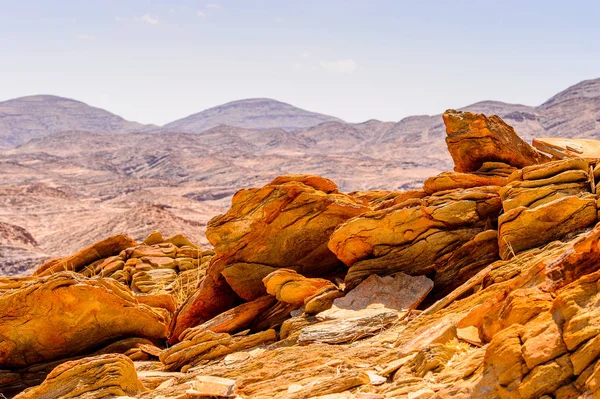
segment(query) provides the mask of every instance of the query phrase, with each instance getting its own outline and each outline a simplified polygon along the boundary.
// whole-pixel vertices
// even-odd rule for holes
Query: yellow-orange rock
[[[239,262],[258,264],[274,267],[293,269],[306,276],[321,276],[339,267],[339,262],[335,256],[327,247],[328,238],[337,226],[352,217],[357,216],[370,209],[365,206],[357,203],[350,197],[344,194],[332,193],[333,187],[331,181],[315,176],[308,177],[302,176],[298,182],[295,175],[279,177],[273,182],[260,189],[241,190],[233,197],[231,209],[225,214],[215,217],[209,222],[206,234],[218,257],[227,265]]]
[[[495,115],[489,116],[467,112],[449,110],[444,113],[443,117],[447,133],[446,143],[455,165],[455,172],[472,172],[478,170],[484,162],[493,161],[503,162],[518,168],[550,161],[550,158],[538,151],[518,137],[513,128],[505,123],[501,118]]]
[[[413,275],[430,273],[434,271],[436,261],[452,252],[472,239],[486,228],[487,224],[495,219],[500,212],[501,204],[498,194],[498,187],[482,187],[480,188],[443,192],[421,199],[408,201],[388,209],[370,212],[348,221],[337,228],[331,237],[329,248],[350,268],[346,278],[347,287],[352,288],[371,274],[387,275],[402,272]]]
[[[53,275],[36,279],[16,289],[5,292],[0,299],[0,368],[15,368],[52,360],[84,354],[91,349],[109,343],[114,340],[129,337],[166,338],[169,313],[162,309],[153,308],[139,303],[128,289],[112,279],[86,278],[72,272],[62,272]]]
[[[215,217],[209,223],[206,234],[216,253],[197,292],[181,307],[170,328],[170,344],[176,343],[179,335],[187,328],[198,325],[233,307],[240,297],[248,302],[267,294],[261,280],[276,268],[290,268],[308,277],[323,276],[342,268],[342,264],[327,246],[330,235],[339,224],[370,209],[364,205],[357,203],[348,195],[337,193],[330,180],[315,176],[299,175],[286,175],[259,189],[241,190],[233,196],[231,209],[225,214]],[[226,271],[227,267],[235,268],[230,272]]]
[[[498,221],[499,227],[499,243],[500,255],[502,259],[508,259],[521,251],[543,245],[551,241],[561,238],[570,233],[597,223],[597,213],[595,197],[591,194],[583,194],[578,196],[568,196],[557,199],[531,209],[523,206],[512,209],[501,216]]]
[[[509,177],[517,169],[502,162],[484,162],[481,168],[472,173],[452,172],[444,172],[436,176],[431,177],[426,180],[423,188],[426,193],[431,194],[441,191],[451,190],[459,188],[470,188],[484,186],[505,186],[509,181]]]
[[[108,238],[82,250],[73,255],[68,257],[50,260],[39,267],[34,273],[34,275],[45,276],[54,273],[68,270],[79,271],[84,267],[98,260],[119,254],[123,250],[137,245],[136,241],[125,235],[124,234],[113,236]]]
[[[299,307],[305,303],[305,300],[325,290],[338,288],[333,283],[325,279],[313,278],[307,278],[292,270],[284,269],[280,269],[265,277],[263,280],[267,293],[274,296],[279,300]]]
[[[74,398],[89,399],[120,396],[134,396],[147,390],[138,377],[132,360],[121,354],[111,354],[93,357],[89,357],[64,363],[55,368],[40,385],[27,390],[14,398],[17,399],[61,399]]]

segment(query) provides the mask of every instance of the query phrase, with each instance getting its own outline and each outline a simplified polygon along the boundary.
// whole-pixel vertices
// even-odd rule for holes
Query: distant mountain
[[[211,108],[165,125],[163,128],[170,131],[175,131],[199,133],[220,125],[252,129],[279,128],[285,130],[292,130],[314,126],[324,122],[335,121],[342,122],[340,119],[330,116],[304,110],[279,101],[263,98],[258,98],[235,101]]]
[[[66,130],[78,130],[94,132],[124,132],[140,130],[149,127],[138,123],[127,121],[121,117],[99,108],[92,107],[82,102],[66,98],[49,95],[36,95],[0,102],[0,148],[11,148],[30,140]]]

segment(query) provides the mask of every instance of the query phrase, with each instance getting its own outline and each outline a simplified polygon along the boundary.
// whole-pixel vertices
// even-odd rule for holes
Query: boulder
[[[402,310],[415,309],[433,288],[433,282],[425,276],[411,276],[400,272],[390,276],[385,276],[371,275],[343,297],[336,299],[333,303],[336,307],[344,309],[359,310],[364,309],[372,305],[383,305],[386,309]]]
[[[284,269],[280,269],[265,277],[263,280],[267,293],[274,296],[279,300],[293,305],[297,307],[304,305],[306,299],[310,298],[319,293],[331,289],[338,289],[335,285],[328,280],[316,278],[307,278],[292,270]]]
[[[51,399],[65,399],[69,398],[92,399],[105,397],[126,396],[134,396],[147,390],[137,376],[133,361],[124,355],[116,354],[109,354],[93,357],[89,357],[64,363],[52,370],[40,385],[29,389],[15,397],[15,399],[36,399],[40,398]]]
[[[41,276],[46,276],[57,272],[69,270],[75,271],[79,271],[88,265],[96,261],[116,255],[126,249],[137,245],[136,241],[125,235],[124,234],[113,236],[108,238],[82,250],[73,255],[68,257],[50,260],[39,267],[34,273],[34,275]]]
[[[507,125],[501,118],[495,115],[487,116],[480,114],[450,110],[444,113],[443,118],[446,128],[447,135],[446,142],[455,165],[455,172],[470,172],[477,171],[485,162],[492,161],[502,162],[517,168],[538,164],[550,161],[549,157],[539,152],[520,138],[511,126]]]
[[[0,317],[3,321],[0,325],[0,367],[18,368],[34,364],[88,353],[93,349],[119,339],[127,337],[138,337],[162,339],[166,337],[170,314],[163,309],[153,308],[138,302],[129,289],[112,279],[86,278],[71,272],[61,272],[31,281],[16,289],[5,292],[0,298]]]
[[[241,298],[247,301],[255,300],[267,293],[261,280],[277,268],[292,269],[307,277],[325,276],[342,268],[342,264],[327,246],[330,235],[338,225],[350,218],[365,213],[369,208],[354,201],[351,197],[337,192],[330,180],[314,176],[300,175],[286,175],[278,178],[271,183],[259,189],[241,190],[233,196],[231,209],[225,214],[215,217],[209,222],[206,234],[216,253],[196,293],[189,298],[179,311],[171,326],[170,343],[175,344],[178,337],[185,329],[200,324],[233,307]]]
[[[350,289],[372,274],[387,275],[402,272],[412,275],[428,274],[434,272],[436,261],[450,254],[486,229],[487,225],[496,219],[501,209],[501,202],[498,192],[499,187],[482,187],[470,189],[460,189],[439,193],[420,199],[412,199],[387,209],[369,212],[359,217],[354,218],[339,226],[332,235],[328,247],[350,268],[345,280],[346,286]]]

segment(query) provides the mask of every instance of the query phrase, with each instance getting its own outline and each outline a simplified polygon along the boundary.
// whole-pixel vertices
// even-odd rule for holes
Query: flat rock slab
[[[433,281],[424,276],[411,276],[404,273],[398,273],[391,276],[384,276],[372,275],[362,282],[345,296],[334,301],[334,305],[341,309],[361,310],[375,304],[380,304],[389,309],[401,310],[410,309],[415,309],[433,288]]]
[[[378,334],[398,320],[398,312],[381,307],[377,308],[364,309],[359,311],[339,309],[335,307],[318,315],[318,319],[327,319],[329,320],[317,324],[305,327],[301,331],[297,341],[301,345],[307,345],[312,343],[343,344]]]

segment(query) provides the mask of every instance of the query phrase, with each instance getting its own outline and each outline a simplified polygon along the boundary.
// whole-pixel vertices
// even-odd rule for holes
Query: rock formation
[[[364,399],[528,398],[582,399],[600,396],[600,312],[600,229],[595,182],[600,173],[593,160],[568,154],[552,160],[526,144],[499,117],[450,111],[443,115],[456,168],[425,181],[423,190],[340,193],[332,180],[309,175],[284,175],[261,188],[242,190],[234,196],[230,211],[212,220],[206,233],[215,250],[204,250],[180,234],[166,239],[156,231],[139,244],[124,235],[111,237],[69,256],[44,263],[31,277],[0,277],[0,393],[19,398],[83,398],[110,397],[180,399],[198,397]]]

